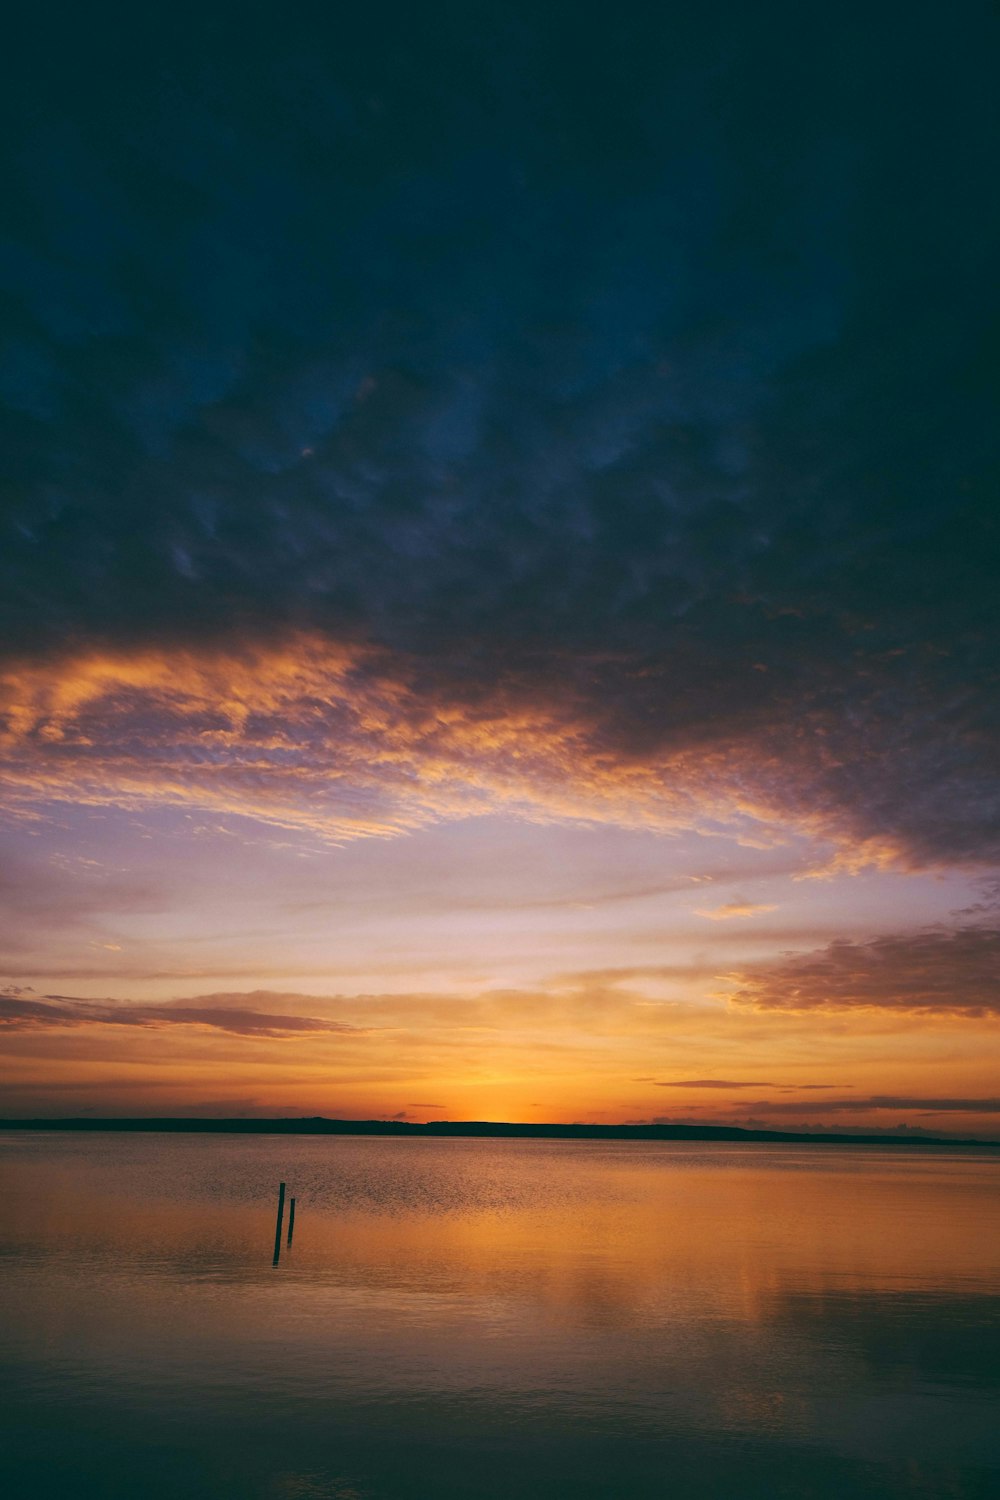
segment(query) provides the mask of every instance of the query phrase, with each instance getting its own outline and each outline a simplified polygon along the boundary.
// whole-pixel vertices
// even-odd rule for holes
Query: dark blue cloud
[[[336,8],[309,25],[258,5],[171,23],[124,16],[104,28],[88,13],[24,19],[4,100],[7,236],[0,247],[5,344],[0,632],[14,656],[91,643],[198,642],[306,628],[380,645],[433,700],[515,693],[535,700],[569,681],[596,743],[624,759],[737,743],[792,763],[797,796],[928,858],[994,858],[1000,850],[996,454],[989,444],[996,324],[997,207],[990,180],[995,17],[974,4],[953,24],[932,7],[816,11],[771,4],[645,7],[592,19],[561,5]]]

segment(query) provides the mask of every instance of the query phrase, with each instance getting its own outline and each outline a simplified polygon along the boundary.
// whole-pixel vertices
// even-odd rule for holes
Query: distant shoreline
[[[857,1145],[1000,1149],[1000,1140],[908,1135],[785,1132],[721,1126],[561,1124],[510,1123],[473,1121],[413,1123],[403,1121],[332,1119],[321,1117],[265,1119],[237,1118],[158,1117],[113,1118],[73,1117],[41,1119],[0,1119],[0,1131],[36,1130],[267,1135],[354,1135],[429,1138],[531,1138],[561,1140],[594,1140]]]

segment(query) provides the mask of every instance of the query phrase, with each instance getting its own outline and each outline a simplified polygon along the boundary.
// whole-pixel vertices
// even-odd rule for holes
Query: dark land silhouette
[[[700,1125],[621,1125],[464,1121],[435,1121],[423,1123],[395,1120],[364,1120],[317,1117],[288,1118],[138,1117],[87,1117],[0,1119],[0,1130],[56,1130],[182,1133],[400,1136],[405,1137],[463,1137],[715,1142],[754,1142],[883,1145],[907,1147],[989,1147],[1000,1150],[1000,1140],[925,1135],[916,1131],[894,1134],[812,1133]]]

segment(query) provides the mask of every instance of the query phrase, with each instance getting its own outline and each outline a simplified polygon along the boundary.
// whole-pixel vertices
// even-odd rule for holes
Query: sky
[[[0,837],[0,1113],[15,1116],[206,1114],[699,1123],[1000,1136],[1000,508],[997,504],[997,13],[993,5],[636,5],[440,3],[185,11],[27,7],[16,21],[0,97],[4,222],[0,243]]]

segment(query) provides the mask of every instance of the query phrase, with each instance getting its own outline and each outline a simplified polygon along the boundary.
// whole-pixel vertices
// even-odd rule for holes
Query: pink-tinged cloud
[[[776,961],[749,966],[730,976],[727,998],[737,1005],[756,1009],[796,1012],[875,1010],[953,1014],[974,1017],[1000,1016],[1000,929],[984,926],[966,926],[952,929],[932,928],[911,933],[883,936],[861,942],[838,940],[813,953],[784,955]]]

